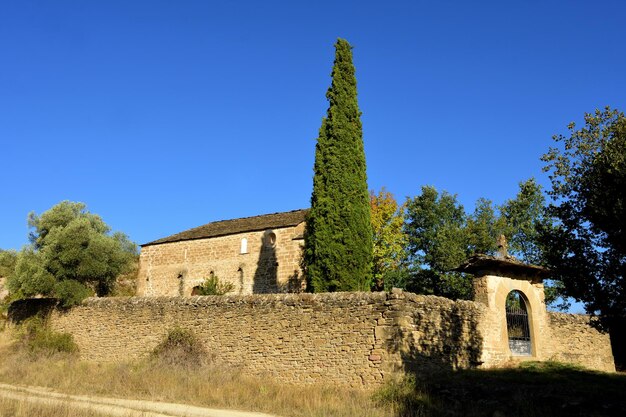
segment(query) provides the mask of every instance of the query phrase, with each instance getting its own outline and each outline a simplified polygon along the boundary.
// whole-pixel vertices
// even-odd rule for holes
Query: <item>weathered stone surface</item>
[[[141,296],[174,296],[191,295],[194,287],[201,284],[209,275],[216,275],[221,281],[233,283],[233,294],[249,294],[291,292],[301,292],[305,286],[300,267],[304,223],[293,226],[257,231],[246,232],[207,238],[152,244],[142,247],[140,257],[140,267],[137,284],[137,294]],[[242,239],[246,239],[246,250],[242,254]]]
[[[67,312],[54,311],[49,319],[52,329],[73,334],[83,359],[94,361],[122,361],[146,356],[166,335],[171,328],[179,327],[193,331],[215,360],[239,368],[252,375],[267,376],[289,383],[329,382],[344,385],[358,386],[379,384],[395,372],[427,373],[434,370],[501,366],[515,359],[508,348],[505,322],[502,330],[502,314],[482,303],[403,293],[391,294],[382,293],[285,294],[171,297],[93,298]],[[578,363],[591,368],[610,371],[614,369],[608,336],[588,326],[586,316],[538,313],[536,305],[533,313],[539,315],[534,326],[536,339],[533,360],[553,359]]]
[[[579,315],[550,312],[548,316],[552,333],[551,347],[552,351],[551,359],[563,362],[575,363],[593,369],[611,372],[615,370],[609,335],[599,331],[590,324],[590,317],[586,315]]]
[[[82,358],[93,361],[119,361],[146,356],[173,327],[187,328],[194,332],[217,361],[243,368],[246,372],[257,375],[269,375],[279,380],[295,383],[330,382],[357,386],[381,383],[391,371],[404,370],[470,367],[480,354],[480,337],[475,330],[483,307],[472,302],[457,302],[437,297],[416,296],[412,294],[392,295],[384,293],[332,293],[328,294],[276,294],[243,296],[92,298],[68,312],[55,311],[49,320],[55,330],[72,333],[79,346]],[[381,327],[378,323],[388,311],[402,311],[402,320],[390,319],[390,324]]]

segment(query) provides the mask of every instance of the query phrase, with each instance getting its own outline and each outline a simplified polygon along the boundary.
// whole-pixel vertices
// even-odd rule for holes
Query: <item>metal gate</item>
[[[507,297],[506,302],[506,313],[508,340],[510,349],[513,355],[518,356],[531,356],[531,343],[528,316],[526,304],[522,295],[519,291],[511,291]]]

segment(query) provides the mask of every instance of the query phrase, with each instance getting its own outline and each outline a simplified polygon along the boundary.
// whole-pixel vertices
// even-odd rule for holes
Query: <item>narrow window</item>
[[[514,290],[509,293],[506,300],[506,315],[508,339],[509,345],[512,355],[517,356],[531,356],[531,344],[530,331],[527,308],[525,298],[521,292]]]
[[[247,244],[248,244],[247,238],[243,238],[242,237],[241,242],[240,254],[247,254],[248,252]]]
[[[244,285],[244,274],[243,267],[239,267],[238,271],[240,288],[239,289],[239,293],[241,294],[243,293]]]

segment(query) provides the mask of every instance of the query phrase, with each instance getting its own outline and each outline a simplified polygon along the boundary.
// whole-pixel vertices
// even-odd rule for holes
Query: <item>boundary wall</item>
[[[484,303],[472,301],[453,301],[442,297],[418,295],[399,291],[391,293],[268,294],[262,295],[170,297],[91,298],[69,311],[59,310],[41,300],[35,304],[14,304],[13,312],[14,322],[33,314],[27,309],[42,310],[45,303],[53,330],[72,334],[79,347],[82,359],[101,362],[123,361],[146,357],[172,328],[188,329],[196,335],[216,362],[238,368],[252,375],[267,376],[286,383],[311,383],[320,382],[356,386],[378,385],[396,371],[423,374],[438,370],[505,366],[521,359],[512,356],[498,329],[501,318]],[[608,371],[614,370],[609,338],[589,325],[588,316],[548,313],[543,312],[542,337],[536,341],[540,355],[522,359],[541,360],[552,359],[580,364],[589,368]]]
[[[418,370],[468,368],[476,365],[480,358],[481,335],[477,329],[483,309],[481,305],[466,301],[452,301],[444,298],[403,293],[390,294],[380,293],[276,294],[240,296],[92,298],[68,312],[53,311],[50,322],[53,330],[71,333],[79,347],[82,358],[91,361],[120,361],[144,357],[175,327],[189,329],[199,338],[215,361],[240,368],[253,375],[267,375],[284,382],[301,383],[326,382],[357,386],[381,383],[389,373],[399,370]]]

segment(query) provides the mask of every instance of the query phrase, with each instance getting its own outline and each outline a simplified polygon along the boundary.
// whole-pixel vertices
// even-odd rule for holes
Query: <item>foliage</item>
[[[214,275],[211,275],[205,279],[205,280],[201,285],[197,287],[197,295],[223,295],[233,291],[234,285],[230,282],[224,282],[220,281],[218,277]]]
[[[424,186],[420,195],[409,199],[406,204],[407,209],[404,230],[408,238],[408,251],[411,271],[411,275],[406,284],[406,288],[414,292],[444,296],[450,298],[467,299],[471,297],[471,276],[451,271],[462,263],[470,256],[476,253],[494,255],[497,250],[497,238],[501,233],[508,237],[510,253],[523,261],[541,263],[542,253],[537,231],[540,226],[548,227],[550,223],[549,219],[544,213],[544,200],[541,189],[533,179],[518,184],[520,188],[516,197],[497,207],[489,200],[482,198],[476,202],[474,212],[468,214],[455,196],[445,192],[439,193],[434,187]],[[552,297],[548,301],[553,301],[558,295],[557,286],[550,293]]]
[[[54,277],[44,266],[43,255],[32,247],[25,247],[22,251],[18,253],[17,260],[13,274],[8,277],[7,285],[12,298],[26,298],[33,297],[40,294],[47,295],[52,293],[56,282]]]
[[[527,263],[538,265],[543,264],[543,249],[539,240],[539,229],[550,227],[552,221],[545,212],[545,198],[541,186],[536,183],[536,179],[532,178],[519,184],[519,191],[515,199],[507,200],[500,209],[501,215],[503,219],[504,233],[507,237],[510,251],[523,261]]]
[[[388,280],[397,280],[399,276],[398,270],[406,270],[407,255],[406,251],[407,237],[403,232],[404,216],[404,206],[399,206],[392,194],[383,188],[376,194],[370,190],[370,202],[373,237],[373,268],[374,288],[378,290],[389,289]]]
[[[119,232],[113,233],[100,217],[87,211],[83,203],[63,201],[39,216],[30,212],[28,223],[32,230],[29,237],[31,244],[18,253],[14,271],[8,280],[7,284],[13,298],[24,298],[38,295],[55,296],[61,298],[64,304],[69,305],[76,303],[77,297],[86,295],[89,287],[102,296],[110,292],[117,276],[131,268],[137,253],[136,245],[128,240],[127,236]],[[73,283],[59,284],[65,281]],[[71,295],[68,290],[74,291]]]
[[[16,262],[17,258],[17,253],[13,250],[0,250],[0,277],[7,277],[11,275],[15,267]]]
[[[468,299],[471,295],[471,281],[464,275],[449,271],[458,266],[467,259],[469,250],[469,236],[467,226],[467,216],[463,207],[458,202],[456,196],[445,192],[439,194],[435,188],[430,186],[423,186],[421,194],[407,201],[407,215],[405,225],[405,231],[408,237],[408,247],[413,277],[407,288],[411,291],[426,294],[433,294],[453,298]]]
[[[162,363],[167,365],[181,367],[195,367],[203,365],[208,358],[207,353],[203,345],[191,331],[180,328],[174,328],[169,331],[164,340],[155,347],[151,354],[152,358],[157,360]]]
[[[562,281],[566,295],[583,302],[589,313],[600,314],[605,325],[611,326],[611,320],[626,320],[626,218],[624,197],[626,188],[626,119],[623,113],[606,107],[603,111],[597,110],[591,114],[584,114],[585,126],[577,130],[573,122],[568,127],[570,136],[556,135],[552,137],[558,146],[552,148],[541,158],[546,164],[543,171],[548,172],[552,187],[549,193],[553,200],[548,212],[557,220],[556,226],[542,228],[540,237],[546,250],[546,262],[554,272],[556,278]]]
[[[537,265],[543,265],[547,262],[544,257],[545,250],[539,236],[540,230],[547,230],[551,228],[554,221],[546,210],[546,202],[542,187],[532,178],[519,184],[519,191],[515,199],[508,200],[499,208],[501,215],[503,231],[508,240],[509,251],[520,260],[527,263]],[[568,310],[571,304],[564,292],[563,283],[558,280],[544,280],[545,302],[553,308],[564,311]]]
[[[35,316],[21,324],[18,334],[22,343],[31,353],[48,355],[56,353],[74,353],[78,352],[78,347],[74,341],[71,334],[52,331],[49,327],[47,321],[43,318],[39,316]]]
[[[329,107],[320,129],[316,147],[311,207],[306,224],[303,264],[308,283],[308,288],[316,292],[369,290],[371,285],[372,265],[372,233],[368,190],[367,185],[365,156],[362,137],[361,113],[358,109],[355,70],[352,61],[351,47],[346,40],[338,39],[335,45],[336,52],[332,74],[332,82],[326,96],[329,101]]]
[[[431,404],[430,395],[424,390],[418,389],[416,379],[413,375],[409,374],[402,377],[393,378],[387,381],[373,396],[374,401],[381,407],[391,407],[394,416],[411,417],[419,417],[427,415],[429,410],[434,406]]]
[[[68,308],[80,304],[82,300],[92,295],[92,291],[76,280],[69,279],[67,280],[57,282],[54,286],[54,293],[56,297],[60,299],[60,305],[65,308]]]
[[[467,217],[467,236],[469,243],[469,253],[494,254],[497,250],[497,237],[503,233],[503,218],[497,217],[494,205],[490,200],[481,197],[476,203],[473,215]]]

